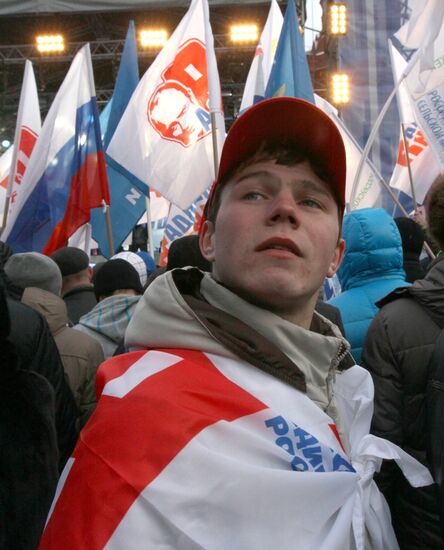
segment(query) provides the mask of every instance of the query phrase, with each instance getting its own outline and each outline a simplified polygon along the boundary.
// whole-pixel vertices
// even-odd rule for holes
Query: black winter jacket
[[[429,367],[429,379],[426,397],[427,433],[427,455],[433,476],[435,480],[438,498],[442,534],[444,535],[444,421],[444,330],[442,330],[437,340]]]
[[[17,351],[18,359],[18,369],[33,371],[43,376],[52,386],[55,396],[55,411],[57,438],[59,453],[59,468],[62,469],[73,450],[78,436],[78,424],[79,412],[72,392],[66,379],[59,353],[46,321],[42,316],[31,308],[9,297],[7,301],[11,322],[11,329],[9,339],[14,345]]]
[[[444,257],[436,261],[424,279],[416,281],[411,287],[395,290],[377,304],[381,309],[370,326],[363,349],[363,364],[372,374],[375,386],[375,408],[372,426],[373,433],[394,442],[427,466],[426,449],[425,396],[428,377],[428,367],[441,326],[444,321]],[[444,549],[444,543],[441,536],[435,487],[412,489],[394,463],[384,463],[377,481],[390,506],[393,523],[401,550]]]

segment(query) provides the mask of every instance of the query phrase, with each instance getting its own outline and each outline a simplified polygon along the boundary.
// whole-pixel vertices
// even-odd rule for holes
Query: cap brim
[[[228,134],[224,144],[221,156],[217,180],[215,186],[220,182],[238,165],[256,152],[263,142],[271,143],[282,141],[293,143],[315,159],[317,159],[329,178],[327,183],[331,185],[343,208],[345,204],[346,168],[346,154],[342,137],[336,125],[328,115],[314,105],[301,99],[288,97],[279,97],[261,101],[248,109],[234,122]]]

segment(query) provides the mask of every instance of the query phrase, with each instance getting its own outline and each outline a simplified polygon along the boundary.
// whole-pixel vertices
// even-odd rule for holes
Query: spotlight
[[[338,104],[348,104],[350,101],[350,82],[349,75],[345,73],[336,73],[332,75],[332,89],[333,103]]]
[[[347,8],[345,4],[334,3],[330,5],[330,30],[331,34],[336,35],[345,35],[347,32]]]
[[[259,37],[258,29],[257,25],[253,24],[245,24],[241,25],[235,25],[231,27],[230,31],[230,35],[231,41],[236,43],[257,42]]]
[[[145,29],[140,31],[139,35],[140,41],[141,46],[145,48],[159,48],[163,47],[166,43],[168,39],[168,35],[166,29]]]
[[[36,37],[37,50],[42,53],[53,53],[60,52],[64,51],[65,47],[64,43],[64,39],[62,35],[41,35]]]

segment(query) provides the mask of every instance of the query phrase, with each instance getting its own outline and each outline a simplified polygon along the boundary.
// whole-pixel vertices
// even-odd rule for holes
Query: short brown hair
[[[427,216],[427,228],[429,233],[432,238],[439,246],[441,250],[444,250],[444,174],[440,174],[434,181],[427,193],[427,198],[425,204]]]
[[[249,166],[258,162],[275,160],[276,164],[287,166],[295,166],[304,162],[308,162],[314,173],[323,181],[328,182],[330,177],[327,172],[311,153],[305,152],[304,150],[290,142],[270,143],[264,142],[258,150],[252,155],[231,169],[215,188],[213,197],[211,197],[211,203],[206,205],[205,217],[208,221],[215,222],[221,202],[221,197],[224,186],[235,174],[243,170]],[[340,200],[335,190],[332,189],[334,198],[338,206],[339,220],[341,225],[343,215],[343,211]]]

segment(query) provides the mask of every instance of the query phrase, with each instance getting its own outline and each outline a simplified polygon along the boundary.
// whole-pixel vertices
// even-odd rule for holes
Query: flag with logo
[[[13,148],[9,147],[0,157],[0,216],[3,218],[4,211],[6,199],[6,193],[12,159]],[[0,236],[1,239],[1,233]]]
[[[214,170],[211,113],[215,113],[218,155],[225,135],[220,87],[209,17],[207,0],[193,0],[189,9],[168,41],[139,83],[121,119],[107,150],[108,155],[119,165],[181,208],[186,209],[214,180]]]
[[[440,167],[423,133],[416,124],[416,118],[405,83],[401,82],[397,95],[400,118],[404,125],[410,167],[416,199],[419,203],[423,202],[425,195],[433,181],[440,174]],[[391,187],[396,188],[412,198],[412,190],[403,136],[401,130],[397,159],[390,182]],[[400,79],[403,72],[407,66],[407,62],[389,40],[389,47],[393,73],[395,82]]]
[[[197,198],[189,208],[183,210],[172,204],[169,211],[167,220],[165,225],[164,234],[161,244],[159,266],[167,266],[168,253],[171,243],[175,240],[182,237],[198,233],[203,214],[203,212],[209,193],[210,187],[204,193]]]
[[[146,210],[146,203],[145,198],[149,192],[148,187],[136,177],[125,170],[121,170],[119,166],[106,156],[106,160],[110,194],[110,216],[112,224],[113,242],[116,250],[132,230]],[[131,97],[139,82],[139,75],[136,36],[134,22],[131,21],[127,32],[113,95],[100,117],[103,136],[104,148],[106,149],[129,102]],[[103,209],[94,209],[91,215],[92,236],[97,242],[101,252],[106,257],[110,257],[108,237]],[[126,150],[131,141],[129,137],[126,143]]]
[[[265,550],[280,548],[363,550],[393,550],[399,548],[391,525],[389,509],[371,477],[384,458],[393,458],[415,486],[433,483],[426,468],[393,444],[368,434],[373,408],[373,387],[369,373],[357,365],[336,376],[335,394],[350,452],[346,451],[334,421],[304,393],[244,361],[193,350],[172,349],[135,352],[111,359],[100,367],[97,378],[98,404],[62,474],[39,550],[63,547],[67,550],[82,548],[87,540],[88,550],[130,548]]]
[[[276,51],[274,60],[269,79],[266,87],[265,96],[267,98],[279,96],[288,96],[301,98],[314,104],[314,100],[313,89],[303,41],[299,27],[299,23],[295,6],[294,0],[289,0],[285,14],[282,28]]]
[[[362,150],[344,123],[339,117],[336,108],[315,93],[316,106],[324,111],[334,121],[340,132],[345,145],[347,170],[346,179],[346,202],[352,210],[360,208],[372,207],[376,207],[380,206],[382,202],[381,185],[382,177],[369,159],[367,159],[362,170],[358,185],[357,185],[354,196],[352,196],[353,185],[355,177],[362,155]]]
[[[49,254],[66,244],[69,237],[82,225],[90,219],[90,208],[99,207],[103,200],[109,202],[108,187],[95,93],[90,51],[88,43],[77,53],[48,113],[21,183],[23,190],[20,200],[8,221],[3,238],[16,252],[37,251]]]
[[[257,46],[253,60],[246,81],[240,109],[241,112],[247,108],[265,98],[265,90],[270,74],[283,22],[283,16],[276,0],[272,0],[268,16]]]
[[[403,45],[407,47],[419,47],[418,52],[405,70],[406,76],[405,80],[411,101],[413,105],[416,122],[423,133],[442,169],[444,169],[444,3],[439,0],[428,0],[419,15],[410,21],[406,37],[401,33],[400,39],[405,38]]]
[[[6,194],[9,203],[8,216],[12,213],[21,202],[20,196],[23,192],[22,180],[32,152],[41,129],[41,120],[37,89],[32,63],[26,59],[23,82],[20,97],[15,133],[14,144],[11,148],[11,169],[9,176]]]

